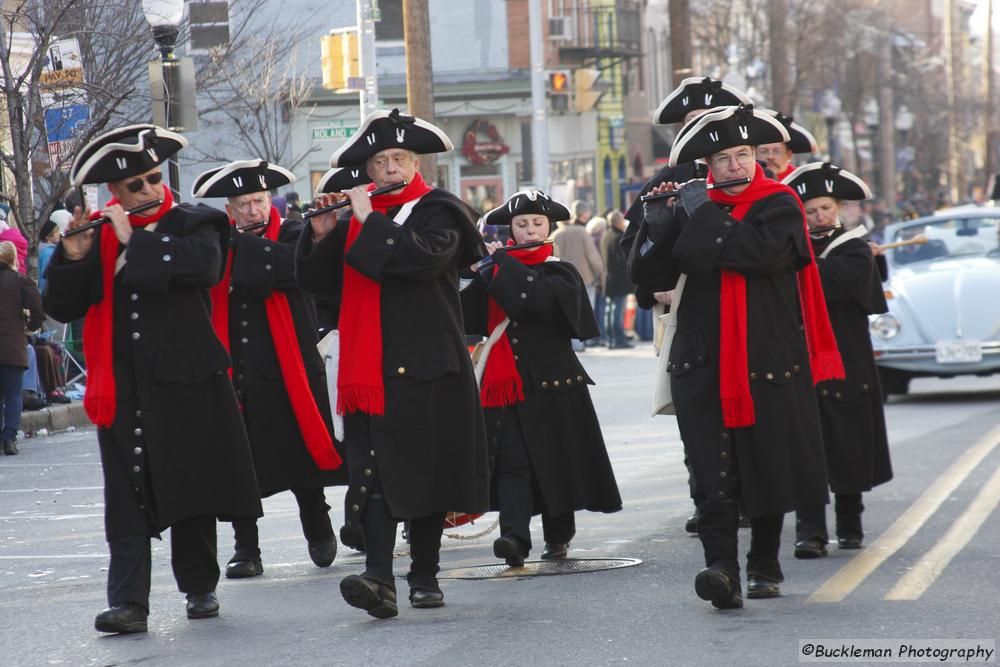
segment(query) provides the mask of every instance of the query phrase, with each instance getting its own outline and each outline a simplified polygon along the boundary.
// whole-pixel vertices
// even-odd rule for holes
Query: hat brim
[[[672,166],[702,158],[732,147],[744,145],[753,146],[770,143],[786,143],[789,139],[789,134],[784,125],[770,115],[754,109],[751,117],[744,122],[739,122],[732,120],[739,107],[730,106],[708,112],[692,120],[693,126],[686,131],[682,128],[682,133],[672,147],[668,165]]]
[[[481,220],[482,224],[500,226],[509,226],[516,215],[543,215],[548,218],[550,222],[559,222],[569,220],[571,216],[569,209],[558,201],[553,200],[540,191],[526,191],[517,192],[503,204],[493,209],[484,215]]]
[[[397,110],[390,111],[378,110],[368,115],[352,138],[335,152],[330,159],[330,167],[334,168],[365,164],[368,159],[381,151],[396,148],[409,150],[418,154],[431,154],[451,151],[454,147],[446,133],[434,125],[418,118],[399,114]]]
[[[150,124],[136,124],[114,129],[97,137],[82,148],[76,156],[70,170],[70,182],[75,187],[86,184],[98,184],[118,181],[142,174],[164,162],[188,145],[188,140],[181,135]]]
[[[192,197],[200,198],[232,197],[277,189],[296,181],[293,173],[277,165],[270,164],[264,159],[254,159],[233,162],[218,168],[205,171],[197,176],[192,187]]]
[[[373,182],[364,166],[347,167],[333,168],[324,173],[317,186],[317,192],[326,194],[339,193],[357,186]]]
[[[752,102],[742,91],[722,81],[720,90],[716,93],[707,94],[701,87],[705,77],[688,77],[681,81],[677,88],[672,91],[661,103],[653,114],[653,123],[663,125],[683,122],[685,117],[689,112],[701,109],[708,109],[741,104],[748,104]],[[708,99],[705,95],[712,95]]]
[[[826,196],[839,200],[856,201],[868,200],[873,198],[873,194],[868,185],[860,178],[851,172],[841,169],[831,177],[828,173],[824,173],[824,167],[828,167],[830,163],[814,162],[798,167],[781,182],[792,188],[803,202],[814,198]]]

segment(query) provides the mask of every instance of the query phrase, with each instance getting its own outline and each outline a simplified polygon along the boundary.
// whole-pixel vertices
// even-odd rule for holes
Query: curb
[[[91,426],[91,422],[86,413],[82,402],[76,401],[69,404],[54,405],[35,411],[25,412],[21,414],[20,428],[25,434],[36,433],[42,429],[46,429],[50,433],[64,430],[70,427],[79,428]]]

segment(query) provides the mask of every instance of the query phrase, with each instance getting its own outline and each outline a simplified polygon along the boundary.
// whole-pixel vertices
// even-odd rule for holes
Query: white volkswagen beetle
[[[889,312],[870,318],[870,331],[884,395],[906,394],[911,378],[923,376],[951,377],[970,374],[984,376],[1000,372],[1000,208],[974,208],[892,224],[885,228],[885,243],[910,243],[888,251],[889,279],[885,286]]]

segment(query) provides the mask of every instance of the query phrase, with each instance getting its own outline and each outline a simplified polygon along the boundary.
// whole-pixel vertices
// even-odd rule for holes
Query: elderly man
[[[778,559],[783,514],[794,509],[821,507],[829,500],[814,382],[844,376],[806,233],[802,208],[790,189],[766,177],[755,161],[754,145],[788,141],[786,128],[768,115],[743,105],[706,112],[686,127],[670,153],[671,165],[706,158],[710,182],[747,179],[750,183],[707,191],[705,180],[692,180],[680,187],[680,207],[665,199],[648,203],[630,258],[630,272],[640,285],[654,292],[674,289],[682,274],[687,276],[682,293],[673,296],[679,324],[669,349],[668,368],[678,424],[695,481],[704,497],[697,522],[707,567],[695,579],[696,594],[722,610],[743,606],[737,549],[738,503],[751,519],[752,535],[747,561],[748,597],[777,597],[783,576]],[[669,194],[679,187],[673,181],[653,187],[653,194]]]
[[[85,316],[84,343],[88,377],[84,407],[97,427],[105,485],[105,527],[111,555],[108,577],[108,609],[97,616],[95,626],[100,632],[146,632],[151,574],[150,539],[170,527],[174,576],[180,591],[187,594],[187,616],[193,619],[219,615],[219,604],[214,593],[219,576],[215,524],[218,517],[249,520],[262,514],[249,446],[227,370],[230,360],[213,329],[207,305],[209,289],[222,275],[229,230],[225,216],[213,208],[174,203],[159,165],[187,144],[185,138],[152,125],[132,125],[105,133],[83,148],[75,158],[70,174],[73,184],[106,183],[113,198],[98,215],[109,219],[111,224],[63,238],[47,267],[46,311],[59,321],[69,322]],[[68,232],[86,223],[86,213],[76,208]],[[153,204],[143,215],[126,213],[135,207]]]
[[[789,135],[789,141],[764,144],[756,147],[756,156],[759,161],[766,163],[767,168],[774,174],[774,180],[781,181],[785,179],[796,169],[791,161],[794,154],[812,154],[818,152],[818,145],[813,135],[800,125],[794,122],[793,117],[784,115],[778,111],[770,110],[760,110],[770,115],[784,125]]]
[[[294,181],[293,173],[260,159],[238,161],[201,173],[194,182],[193,195],[199,198],[225,197],[231,228],[231,252],[224,277],[211,292],[214,327],[233,360],[233,379],[253,453],[259,487],[263,498],[290,489],[298,503],[300,520],[311,560],[319,567],[330,567],[338,551],[323,487],[346,483],[346,470],[332,440],[332,423],[324,365],[316,346],[318,328],[312,299],[299,290],[294,277],[294,248],[304,224],[281,219],[267,192]],[[256,519],[234,521],[235,552],[226,567],[227,579],[260,576],[263,570]]]
[[[344,578],[340,587],[345,601],[379,619],[398,615],[392,561],[398,521],[409,520],[411,565],[408,577],[411,604],[416,608],[441,607],[445,600],[436,578],[445,512],[480,513],[488,508],[488,468],[483,413],[463,331],[458,288],[458,269],[469,266],[484,253],[471,210],[449,193],[429,187],[419,175],[417,154],[444,152],[453,148],[446,134],[433,125],[395,111],[376,111],[367,117],[354,137],[331,157],[331,167],[364,166],[374,183],[347,191],[354,214],[338,220],[332,212],[311,217],[309,232],[301,235],[297,252],[297,276],[301,288],[326,297],[340,294],[338,391],[337,412],[343,415],[350,475],[347,521],[362,528],[366,551],[365,573]],[[368,197],[371,189],[397,185],[396,191]],[[329,204],[330,195],[321,195],[320,204]]]

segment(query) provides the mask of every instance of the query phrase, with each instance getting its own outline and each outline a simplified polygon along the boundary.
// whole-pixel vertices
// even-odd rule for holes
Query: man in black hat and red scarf
[[[105,485],[105,523],[111,558],[108,575],[108,608],[94,622],[99,632],[146,632],[151,574],[150,539],[170,527],[173,571],[180,591],[187,594],[187,617],[197,619],[219,615],[219,604],[214,591],[219,577],[216,549],[216,519],[260,517],[262,512],[249,446],[227,370],[230,360],[213,329],[207,305],[209,288],[222,276],[229,226],[224,214],[207,206],[175,205],[159,165],[187,144],[185,138],[152,125],[132,125],[103,134],[82,149],[75,159],[70,174],[73,184],[106,183],[113,197],[95,217],[107,217],[109,224],[63,238],[47,268],[46,312],[66,323],[85,316],[84,346],[88,375],[84,406],[97,427]],[[88,213],[77,208],[67,232],[86,224]],[[127,212],[143,205],[153,205],[141,214]]]
[[[789,140],[785,142],[775,142],[761,145],[756,147],[756,156],[774,175],[774,180],[781,181],[787,178],[795,169],[792,159],[795,154],[811,154],[819,152],[816,140],[810,132],[794,121],[793,117],[784,115],[778,111],[762,109],[760,111],[770,115],[784,125],[789,135]]]
[[[341,580],[343,599],[378,619],[398,615],[392,561],[398,521],[409,520],[411,566],[408,576],[411,604],[416,608],[441,607],[445,600],[436,578],[445,512],[481,513],[488,508],[488,469],[483,416],[463,330],[457,272],[482,256],[482,238],[467,207],[449,193],[427,186],[418,171],[418,154],[444,152],[453,148],[446,134],[433,125],[395,111],[376,111],[367,117],[355,136],[331,157],[331,167],[364,166],[373,183],[348,190],[353,215],[338,220],[333,213],[312,216],[309,233],[302,233],[297,252],[297,275],[301,288],[322,295],[340,294],[337,412],[343,415],[350,475],[347,521],[362,528],[366,550],[366,571]],[[369,196],[371,189],[399,186],[391,192]]]
[[[213,323],[221,341],[229,351],[233,361],[232,377],[247,428],[262,498],[290,489],[295,496],[310,558],[319,567],[329,567],[335,559],[337,546],[323,487],[346,483],[346,471],[334,446],[324,364],[317,349],[317,323],[312,299],[299,290],[294,278],[294,250],[304,223],[282,220],[268,193],[295,180],[293,173],[260,159],[235,162],[200,174],[195,181],[192,192],[197,198],[226,197],[232,235],[225,276],[211,291]],[[234,521],[235,553],[225,568],[227,578],[255,577],[263,573],[256,519]]]
[[[672,395],[682,439],[697,485],[704,495],[697,526],[708,566],[695,579],[696,594],[722,610],[743,606],[737,536],[740,508],[751,518],[752,538],[747,560],[749,598],[777,597],[783,576],[778,560],[783,515],[790,510],[822,506],[829,501],[814,383],[844,375],[806,232],[802,208],[791,189],[766,177],[755,160],[754,145],[788,140],[787,129],[772,117],[742,105],[706,112],[686,127],[670,153],[672,165],[704,157],[709,167],[708,181],[696,179],[680,186],[678,206],[670,198],[648,203],[629,262],[634,281],[653,291],[671,290],[686,276],[673,301],[679,324],[667,351]],[[664,195],[679,188],[673,182],[658,185],[650,192]],[[708,190],[710,183],[728,181],[728,187]]]

